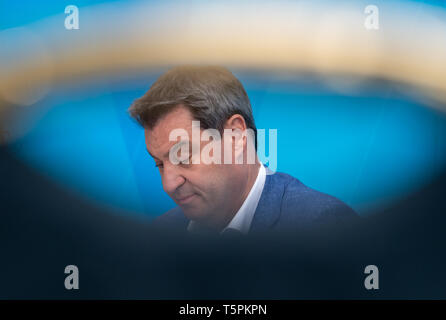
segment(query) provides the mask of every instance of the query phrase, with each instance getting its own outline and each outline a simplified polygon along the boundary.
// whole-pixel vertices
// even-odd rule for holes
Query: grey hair
[[[142,97],[134,101],[129,110],[130,115],[142,126],[150,129],[154,127],[159,119],[181,104],[188,108],[195,119],[200,121],[201,129],[217,129],[222,133],[225,121],[235,114],[242,115],[248,128],[253,129],[256,141],[257,131],[253,117],[251,105],[247,94],[240,81],[228,70],[222,67],[214,66],[180,66],[171,69],[162,75],[158,79]]]

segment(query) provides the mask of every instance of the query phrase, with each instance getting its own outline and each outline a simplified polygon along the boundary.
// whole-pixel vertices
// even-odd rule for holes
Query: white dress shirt
[[[221,232],[222,233],[227,229],[235,229],[239,231],[243,234],[248,234],[255,212],[263,190],[266,178],[266,171],[264,166],[260,163],[260,168],[256,179],[248,195],[242,205],[237,212],[233,218],[230,222]],[[188,232],[193,232],[199,228],[196,222],[190,221],[187,228]]]

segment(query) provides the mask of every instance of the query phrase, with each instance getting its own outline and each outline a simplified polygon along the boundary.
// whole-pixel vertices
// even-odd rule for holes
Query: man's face
[[[192,124],[193,118],[191,112],[185,107],[180,105],[159,120],[152,129],[145,128],[145,138],[147,150],[153,157],[160,172],[164,191],[181,207],[186,216],[190,219],[206,223],[218,219],[217,215],[224,216],[232,209],[231,199],[241,192],[239,183],[234,177],[233,165],[217,164],[204,164],[202,160],[197,164],[192,164],[192,158],[201,156],[198,154],[192,154]],[[189,164],[173,164],[169,159],[169,151],[180,140],[169,141],[169,136],[173,129],[184,129],[189,135],[189,151],[190,157]],[[193,141],[200,145],[199,151],[209,142]]]

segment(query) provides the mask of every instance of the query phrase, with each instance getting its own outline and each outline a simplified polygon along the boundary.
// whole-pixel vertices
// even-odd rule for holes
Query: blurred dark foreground
[[[441,175],[430,185],[383,212],[378,212],[365,218],[357,225],[335,230],[321,230],[310,235],[259,236],[246,238],[226,237],[181,236],[153,231],[149,221],[110,213],[79,198],[18,161],[6,148],[0,149],[0,299],[419,299],[446,299],[446,217],[446,174]],[[367,265],[376,265],[379,269],[379,290],[367,290],[364,286],[364,270]],[[65,275],[64,270],[66,265],[76,265],[79,270],[79,290],[67,290],[64,286]]]

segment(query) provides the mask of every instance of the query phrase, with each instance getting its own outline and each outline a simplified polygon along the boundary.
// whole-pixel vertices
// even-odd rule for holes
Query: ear
[[[244,150],[247,144],[246,133],[247,126],[245,120],[243,116],[239,114],[234,114],[225,122],[224,129],[229,129],[232,133],[231,140],[232,138],[232,143],[233,163],[243,163],[243,158]]]
[[[234,130],[238,129],[242,131],[246,130],[247,127],[246,124],[245,120],[243,116],[239,114],[234,114],[225,122],[224,129],[230,129]]]

